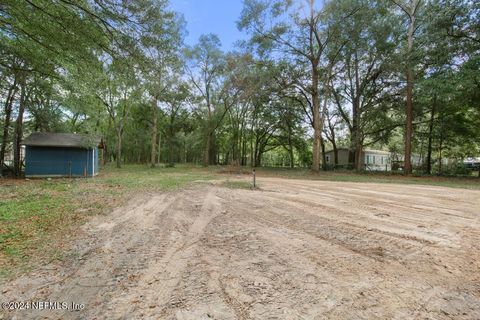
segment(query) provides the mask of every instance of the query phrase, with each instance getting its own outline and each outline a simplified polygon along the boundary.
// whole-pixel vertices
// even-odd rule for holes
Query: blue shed
[[[32,134],[24,140],[23,145],[25,145],[25,177],[73,177],[94,176],[98,174],[99,170],[99,153],[98,146],[100,142],[99,138],[92,136],[80,134],[60,133],[45,133],[37,132]]]

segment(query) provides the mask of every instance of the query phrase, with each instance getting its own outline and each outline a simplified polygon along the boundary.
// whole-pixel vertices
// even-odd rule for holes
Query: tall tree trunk
[[[257,153],[255,161],[255,167],[259,167],[263,164],[262,163],[263,147],[261,146],[259,146],[258,150],[257,148]]]
[[[263,154],[259,153],[257,159],[256,158],[256,163],[255,167],[261,167],[262,163],[262,155]]]
[[[442,175],[443,168],[442,167],[442,156],[444,137],[443,129],[444,127],[444,120],[442,112],[440,112],[440,131],[439,144],[438,163],[438,174],[441,175]]]
[[[412,144],[413,122],[413,103],[412,99],[413,95],[413,72],[410,67],[408,67],[407,76],[407,94],[406,117],[406,121],[405,144],[405,152],[404,167],[404,171],[406,175],[410,175],[412,172],[412,165],[411,161],[412,151]]]
[[[169,165],[173,165],[175,161],[174,160],[174,155],[173,136],[173,129],[171,126],[169,129],[169,135],[167,140],[168,146],[168,159]]]
[[[405,154],[404,171],[406,175],[412,174],[412,166],[411,162],[412,148],[413,122],[413,87],[414,83],[413,74],[413,69],[411,56],[412,56],[414,38],[416,17],[415,13],[419,5],[420,0],[412,0],[409,16],[409,24],[407,36],[408,45],[407,58],[407,73],[406,78],[407,82],[406,105],[406,121],[405,144]]]
[[[254,144],[253,139],[254,141],[253,127],[254,125],[252,120],[252,122],[250,128],[250,165],[251,167],[255,167],[254,157],[255,155]]]
[[[351,169],[355,169],[356,171],[356,158],[355,154],[356,146],[355,142],[356,138],[355,139],[356,125],[356,120],[354,116],[352,119],[352,127],[350,139],[349,157],[348,161],[350,166],[351,165],[352,165]]]
[[[320,105],[318,90],[319,77],[317,67],[318,62],[312,61],[312,90],[311,94],[312,96],[313,118],[314,139],[313,144],[313,152],[312,167],[312,171],[319,172],[320,166],[320,158],[321,136],[322,128],[321,128]]]
[[[335,167],[336,165],[337,167],[339,163],[338,158],[338,148],[335,142],[333,144],[334,160]]]
[[[9,131],[11,119],[11,115],[13,107],[13,102],[18,89],[17,83],[15,78],[13,85],[9,89],[5,103],[4,108],[4,112],[5,116],[3,130],[2,143],[0,149],[0,171],[3,167],[2,165],[5,158],[6,146],[8,143]]]
[[[150,164],[151,168],[154,168],[156,164],[156,157],[157,137],[158,126],[157,121],[157,112],[158,114],[157,107],[157,99],[158,98],[154,97],[152,103],[152,115],[153,121],[152,125],[151,146],[151,157]]]
[[[292,168],[292,170],[295,166],[295,162],[293,148],[292,146],[289,150],[290,164],[290,168]]]
[[[246,166],[247,164],[247,160],[246,162],[247,156],[247,141],[245,135],[243,135],[242,150],[242,166]]]
[[[160,163],[161,161],[161,139],[162,141],[161,131],[158,137],[158,148],[157,163]]]
[[[360,102],[361,87],[359,75],[359,61],[357,51],[355,51],[354,58],[354,64],[355,86],[355,92],[353,98],[353,108],[355,111],[354,113],[356,118],[355,137],[355,168],[357,172],[362,170],[362,154],[363,145],[362,144],[363,140],[361,136],[362,136],[361,109],[361,100]]]
[[[412,162],[411,164],[412,148],[413,122],[413,92],[414,80],[412,54],[413,50],[416,16],[421,0],[412,0],[408,1],[408,4],[395,0],[390,0],[408,16],[409,21],[407,35],[407,45],[406,68],[406,78],[407,82],[406,95],[406,115],[405,138],[404,163],[404,173],[409,176],[412,172]]]
[[[443,168],[442,167],[442,157],[443,141],[443,137],[441,137],[440,140],[439,148],[438,167],[438,174],[442,175]]]
[[[252,150],[253,150],[252,165],[252,167],[256,167],[257,166],[257,162],[258,146],[258,137],[255,137],[255,141],[254,146]]]
[[[188,154],[187,149],[186,139],[185,141],[184,139],[184,163],[187,163]]]
[[[108,153],[106,140],[104,138],[102,146],[103,147],[102,150],[102,166],[106,166],[105,165],[107,161]]]
[[[321,144],[322,160],[322,168],[325,172],[327,169],[326,156],[325,147],[325,143],[323,138],[321,135]]]
[[[362,165],[362,158],[363,152],[362,139],[358,137],[359,135],[357,134],[356,140],[355,159],[356,169],[357,171],[361,171],[363,170]]]
[[[360,122],[359,107],[357,101],[358,101],[354,96],[353,100],[352,111],[352,127],[350,141],[350,145],[349,162],[353,164],[353,169],[357,170],[361,170],[359,160],[357,149],[358,149],[358,142],[360,130]]]
[[[331,141],[333,149],[334,159],[334,163],[335,167],[338,166],[338,149],[336,141],[335,129],[334,126],[329,124],[329,126],[331,134]]]
[[[253,167],[255,166],[254,158],[254,154],[253,139],[250,139],[250,166]]]
[[[203,166],[206,167],[209,165],[210,160],[210,156],[211,140],[210,125],[208,125],[208,129],[207,130],[205,146],[204,153]]]
[[[239,165],[241,166],[243,162],[243,142],[241,129],[239,129],[238,144],[238,158],[237,160]]]
[[[355,131],[355,141],[354,139],[355,146],[355,150],[354,154],[355,156],[354,160],[355,166],[355,170],[358,172],[362,171],[365,168],[362,168],[362,157],[363,145],[361,122],[361,116],[359,102],[359,97],[356,97],[353,108],[357,111],[355,113],[356,121],[356,125],[354,129]]]
[[[239,165],[240,163],[239,158],[240,160],[240,155],[239,155],[241,148],[241,142],[239,136],[239,130],[238,125],[234,119],[233,113],[230,113],[230,120],[232,124],[232,132],[231,145],[232,159],[231,164],[234,165]]]
[[[176,110],[173,104],[172,105],[170,112],[169,122],[168,127],[166,131],[167,149],[168,149],[167,160],[169,164],[173,166],[176,161],[181,161],[180,157],[175,158],[174,151],[174,142],[175,132]]]
[[[359,102],[356,97],[353,104],[353,121],[352,119],[353,125],[353,157],[354,169],[357,171],[363,171],[362,164],[362,153],[363,149],[362,142],[362,136],[361,138],[362,133],[360,121],[360,113]]]
[[[206,130],[206,134],[205,139],[206,137],[204,153],[203,166],[206,167],[209,165],[210,161],[210,152],[211,146],[212,140],[211,142],[212,136],[211,138],[212,131],[211,126],[212,128],[213,115],[211,102],[210,98],[210,94],[209,85],[207,85],[205,89],[206,95],[206,101],[208,113],[207,123]]]
[[[332,60],[329,64],[328,71],[327,70],[326,80],[324,84],[325,90],[322,110],[321,115],[320,131],[322,132],[325,124],[325,119],[327,116],[328,101],[330,97],[330,87],[329,85],[333,66],[333,62]],[[321,134],[320,134],[322,153],[322,167],[325,172],[327,169],[327,165],[325,147],[325,142]]]
[[[20,177],[21,173],[21,142],[23,135],[23,119],[25,108],[27,98],[26,89],[25,79],[22,84],[21,91],[18,114],[15,125],[14,142],[14,173],[16,177]]]
[[[428,145],[427,148],[426,172],[427,174],[431,174],[432,164],[432,151],[433,135],[434,121],[436,105],[436,97],[435,95],[433,102],[430,116],[429,125]]]
[[[210,144],[210,152],[209,161],[209,165],[216,165],[217,163],[217,151],[216,136],[214,131],[212,129]]]
[[[290,168],[294,168],[294,153],[292,140],[291,135],[292,137],[291,129],[289,126],[288,140],[289,150],[290,164]]]
[[[116,153],[116,166],[117,168],[121,168],[121,164],[122,148],[122,130],[120,129],[121,130],[117,130],[117,134]]]

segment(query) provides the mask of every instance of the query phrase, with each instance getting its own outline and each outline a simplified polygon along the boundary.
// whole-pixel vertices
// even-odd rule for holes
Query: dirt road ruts
[[[81,231],[81,236],[73,251],[74,255],[61,264],[54,264],[1,285],[2,301],[65,301],[85,304],[82,311],[63,310],[3,312],[4,319],[314,319],[480,319],[480,192],[429,186],[349,183],[264,178],[260,182],[260,190],[228,189],[215,184],[207,184],[169,193],[145,195],[132,199],[126,207],[116,209],[110,215],[93,218]]]

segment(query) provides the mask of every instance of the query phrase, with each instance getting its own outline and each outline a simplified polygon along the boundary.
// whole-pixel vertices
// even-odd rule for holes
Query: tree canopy
[[[174,165],[180,162],[232,165],[310,167],[315,171],[338,165],[338,161],[327,163],[326,152],[332,148],[335,154],[342,148],[349,149],[349,169],[363,170],[361,158],[364,149],[388,150],[401,155],[404,172],[441,173],[462,171],[457,164],[466,157],[480,157],[480,5],[477,1],[423,0],[338,0],[334,1],[246,0],[237,22],[239,29],[248,34],[250,39],[239,43],[232,51],[225,52],[217,34],[203,34],[195,45],[185,45],[186,23],[181,13],[172,11],[167,0],[79,0],[29,0],[25,1],[5,0],[0,5],[0,130],[1,136],[0,161],[20,176],[22,171],[21,142],[30,132],[70,132],[95,134],[103,138],[105,162],[115,162],[118,167],[127,162]]]

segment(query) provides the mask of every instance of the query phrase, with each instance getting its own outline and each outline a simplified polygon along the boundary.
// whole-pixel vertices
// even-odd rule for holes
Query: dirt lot
[[[53,264],[5,284],[0,288],[3,301],[55,301],[84,304],[84,310],[28,311],[3,312],[4,319],[37,319],[42,316],[54,319],[384,319],[480,319],[480,192],[438,187],[386,184],[369,184],[263,178],[260,182],[260,190],[230,189],[214,183],[204,184],[174,192],[143,195],[131,200],[127,206],[113,211],[110,215],[96,217],[81,229],[71,256],[61,264]]]

